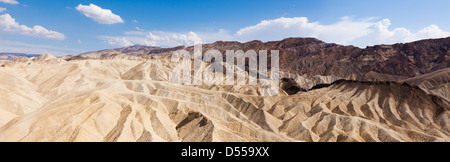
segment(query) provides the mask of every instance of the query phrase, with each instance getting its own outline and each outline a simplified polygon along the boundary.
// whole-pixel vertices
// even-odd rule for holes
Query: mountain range
[[[0,60],[9,60],[19,57],[29,57],[27,58],[34,57],[38,57],[41,55],[37,54],[32,54],[16,53],[0,53]]]
[[[93,52],[56,58],[46,54],[36,58],[25,58],[7,61],[0,61],[0,117],[0,141],[184,141],[188,142],[207,141],[224,141],[228,142],[255,141],[362,142],[387,142],[410,141],[416,142],[435,141],[450,141],[450,38],[423,40],[411,43],[388,45],[380,45],[363,48],[328,43],[312,38],[290,38],[280,41],[267,42],[253,41],[244,43],[221,41],[203,45],[203,51],[214,49],[224,52],[228,50],[280,50],[280,88],[277,96],[262,96],[263,86],[245,86],[214,85],[188,86],[171,83],[173,69],[178,65],[170,60],[172,53],[183,48],[192,52],[195,48],[183,46],[168,48],[137,46]],[[210,63],[202,62],[202,67],[209,67]]]

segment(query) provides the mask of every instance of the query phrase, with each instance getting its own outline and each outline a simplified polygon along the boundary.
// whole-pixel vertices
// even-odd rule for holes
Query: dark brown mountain
[[[216,42],[212,44],[207,44],[203,46],[204,50],[217,49],[223,52],[226,50],[236,50],[240,49],[247,50],[280,50],[280,65],[282,71],[311,76],[320,75],[325,76],[334,75],[341,78],[357,80],[398,80],[432,72],[441,69],[450,67],[450,38],[424,40],[405,44],[383,45],[372,46],[364,49],[352,46],[345,46],[327,43],[321,41],[313,38],[289,38],[284,40],[264,43],[259,41],[254,41],[245,43],[233,42]]]
[[[203,47],[204,52],[211,49],[215,49],[225,53],[226,50],[280,50],[280,67],[282,71],[297,74],[310,76],[310,77],[318,75],[325,76],[336,76],[343,79],[353,80],[376,81],[398,81],[450,67],[450,37],[448,38],[423,40],[415,42],[402,44],[370,46],[364,49],[352,46],[344,46],[336,44],[324,42],[314,38],[288,38],[281,41],[264,42],[258,41],[254,41],[243,43],[234,41],[230,42],[219,41],[211,44],[204,44]],[[193,47],[155,48],[156,47],[138,48],[146,46],[134,46],[132,47],[88,53],[75,57],[69,57],[69,60],[104,57],[109,57],[114,54],[143,55],[169,54],[176,50],[185,48],[189,51],[193,51]],[[90,55],[95,55],[98,57],[93,57]],[[101,53],[101,56],[96,55]]]

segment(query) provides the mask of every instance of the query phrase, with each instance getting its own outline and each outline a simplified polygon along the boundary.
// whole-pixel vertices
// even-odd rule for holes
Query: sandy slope
[[[260,97],[260,87],[240,86],[186,86],[169,83],[174,66],[167,57],[137,61],[125,59],[66,61],[48,56],[43,56],[32,61],[28,60],[3,63],[6,67],[0,68],[0,141],[450,141],[450,116],[449,107],[442,103],[442,98],[432,96],[417,88],[396,83],[340,82],[321,88],[289,96],[282,92],[278,97]],[[317,83],[330,82],[336,78],[317,77]],[[439,90],[448,93],[448,87]]]
[[[401,81],[408,83],[412,85],[416,85],[426,91],[441,98],[450,104],[450,68],[446,68],[428,74],[420,75],[416,77],[411,78]]]

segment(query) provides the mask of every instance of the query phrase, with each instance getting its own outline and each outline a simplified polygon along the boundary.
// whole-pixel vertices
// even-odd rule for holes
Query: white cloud
[[[146,36],[146,40],[150,42],[155,42],[154,44],[157,46],[172,46],[185,45],[189,46],[190,45],[194,45],[202,42],[202,40],[196,33],[192,32],[190,32],[186,34],[173,33],[163,32],[151,32]]]
[[[431,25],[415,32],[403,27],[390,30],[389,27],[391,23],[389,19],[384,19],[380,21],[376,21],[377,18],[372,17],[370,18],[355,20],[349,17],[344,17],[339,21],[333,24],[325,25],[318,22],[311,22],[305,17],[300,17],[286,18],[282,17],[277,19],[269,20],[265,20],[255,25],[242,28],[234,34],[231,34],[227,31],[222,29],[217,32],[199,32],[198,34],[204,42],[209,43],[220,40],[235,40],[243,42],[254,40],[269,41],[281,40],[290,37],[312,37],[331,43],[336,43],[346,45],[355,45],[360,47],[364,47],[377,44],[386,44],[403,43],[424,39],[450,37],[450,32],[441,30],[438,25]]]
[[[127,40],[127,38],[123,37],[111,37],[107,38],[108,45],[109,44],[114,47],[126,47],[134,45],[133,43]]]
[[[6,11],[6,8],[4,8],[0,7],[0,13]]]
[[[149,32],[137,31],[130,31],[125,34],[129,36],[121,36],[117,37],[105,36],[99,38],[105,40],[112,46],[115,47],[122,47],[131,46],[136,44],[149,46],[168,47],[173,47],[182,45],[189,46],[197,44],[202,42],[202,40],[195,32],[182,33],[163,32],[159,31]]]
[[[337,23],[329,25],[323,25],[318,22],[311,22],[305,17],[283,18],[271,20],[265,20],[256,25],[243,28],[238,31],[235,35],[237,39],[246,41],[255,40],[269,41],[278,40],[290,37],[314,37],[327,42],[346,44],[352,40],[367,35],[373,31],[369,28],[374,24],[367,20],[355,21],[348,17],[344,17]]]
[[[383,20],[374,24],[375,32],[375,39],[376,37],[375,43],[380,44],[385,44],[402,43],[420,40],[422,39],[439,38],[446,37],[450,36],[450,33],[442,30],[436,25],[431,25],[423,29],[416,32],[410,32],[412,31],[403,27],[399,28],[396,28],[392,30],[389,30],[389,25],[390,27],[391,23],[389,19],[383,19]]]
[[[149,32],[139,31],[127,31],[126,30],[125,35],[140,36],[146,36],[150,33]]]
[[[94,5],[95,4],[85,5],[80,4],[75,8],[82,13],[87,17],[92,19],[97,22],[101,24],[109,24],[124,23],[124,22],[120,16],[113,13],[112,12],[111,10],[107,9],[103,9],[98,6]]]
[[[15,0],[0,0],[0,2],[2,2],[8,4],[16,4],[14,5],[19,4],[19,2]]]
[[[40,25],[36,25],[32,28],[29,27],[24,25],[21,25],[13,18],[8,14],[2,14],[4,15],[0,15],[0,31],[7,34],[18,34],[36,37],[49,39],[64,40],[65,38],[64,34],[54,31],[48,30]]]

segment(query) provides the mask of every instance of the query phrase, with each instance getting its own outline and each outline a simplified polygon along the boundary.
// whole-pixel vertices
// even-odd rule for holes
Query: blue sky
[[[137,44],[167,47],[179,45],[190,45],[201,42],[208,43],[220,40],[226,40],[249,41],[253,40],[272,41],[290,37],[315,37],[328,42],[363,47],[376,44],[388,44],[415,41],[420,39],[445,37],[450,36],[450,12],[448,8],[450,1],[445,0],[311,0],[177,0],[37,0],[0,0],[0,52],[49,53],[56,55],[75,54],[91,51],[127,46]]]

